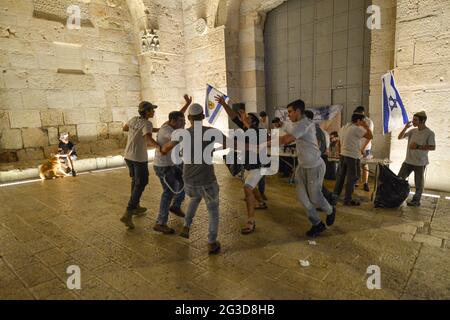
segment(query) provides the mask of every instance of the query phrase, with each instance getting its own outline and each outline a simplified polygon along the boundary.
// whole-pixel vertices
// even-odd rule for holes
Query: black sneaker
[[[73,171],[71,172],[73,177],[76,177],[77,176],[77,172],[75,170],[71,170]]]
[[[410,201],[407,201],[407,206],[415,207],[419,207],[421,205],[420,202],[421,201],[414,200],[414,199]]]
[[[132,214],[131,212],[127,210],[121,218],[120,221],[125,224],[128,228],[129,229],[134,229],[135,227],[135,226],[132,220]]]
[[[347,206],[360,206],[360,202],[359,201],[351,200],[349,201],[344,201],[344,205]]]
[[[340,196],[334,193],[332,193],[330,201],[330,205],[332,206],[336,206],[338,202],[339,197]]]
[[[310,230],[306,232],[306,234],[308,237],[312,237],[312,238],[316,237],[321,233],[326,230],[326,228],[322,221],[318,225],[314,226],[312,226]]]
[[[215,243],[209,243],[208,246],[208,253],[211,255],[218,254],[220,252],[221,248],[220,242],[218,241],[213,242]]]
[[[153,228],[154,231],[161,232],[164,234],[174,234],[175,232],[175,230],[167,226],[168,225],[155,224]]]
[[[370,191],[369,184],[367,183],[365,183],[363,189],[365,190],[363,191],[369,192]]]
[[[332,213],[329,215],[327,215],[326,220],[326,225],[329,226],[333,225],[335,220],[336,212],[336,208],[334,205],[332,208]]]

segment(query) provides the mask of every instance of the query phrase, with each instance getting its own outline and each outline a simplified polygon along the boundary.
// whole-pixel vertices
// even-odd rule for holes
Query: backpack
[[[375,208],[398,208],[407,198],[410,192],[410,187],[408,181],[403,179],[399,177],[395,174],[385,165],[379,164],[379,174],[378,183],[375,200],[374,204]]]

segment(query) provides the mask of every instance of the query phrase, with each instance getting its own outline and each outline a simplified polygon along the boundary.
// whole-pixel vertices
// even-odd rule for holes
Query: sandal
[[[255,221],[248,221],[247,223],[247,227],[241,229],[241,234],[242,234],[246,235],[254,232],[256,227]]]
[[[265,202],[261,202],[259,206],[254,208],[256,210],[263,210],[268,209],[268,207],[266,203]]]

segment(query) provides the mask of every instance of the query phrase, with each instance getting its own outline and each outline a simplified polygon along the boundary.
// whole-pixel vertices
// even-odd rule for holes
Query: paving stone
[[[416,234],[413,239],[414,241],[424,243],[424,244],[436,247],[441,247],[442,245],[442,238],[439,238],[431,235],[423,234]]]
[[[441,214],[431,220],[427,214],[409,211],[402,215],[379,209],[375,213],[365,208],[347,208],[339,206],[339,215],[336,224],[315,240],[317,245],[310,245],[303,234],[310,226],[303,209],[295,200],[295,188],[278,177],[268,177],[269,210],[257,214],[258,228],[254,234],[244,237],[238,231],[244,222],[245,202],[235,200],[242,198],[242,185],[239,179],[230,178],[226,168],[219,165],[216,169],[222,195],[219,239],[222,244],[222,253],[216,256],[209,256],[207,252],[208,215],[203,202],[195,218],[190,239],[183,239],[177,235],[169,236],[150,231],[156,219],[161,189],[160,184],[150,167],[150,183],[158,192],[145,191],[141,203],[150,209],[145,218],[135,218],[136,229],[128,232],[119,219],[129,198],[129,177],[126,169],[82,175],[74,179],[66,179],[0,188],[0,201],[3,205],[0,215],[0,297],[24,299],[293,299],[402,299],[409,296],[415,299],[446,298],[450,280],[445,277],[450,271],[447,215]],[[69,265],[78,265],[81,270],[82,291],[70,291],[65,286],[68,276],[66,272]],[[381,267],[382,290],[368,290],[366,285],[367,269],[371,264]],[[439,212],[441,202],[428,201],[423,204],[425,211]],[[181,218],[170,216],[169,224],[179,231],[184,223]],[[300,267],[299,259],[309,260],[310,267]],[[27,202],[17,202],[25,195],[29,198]],[[425,229],[432,234],[421,234]]]

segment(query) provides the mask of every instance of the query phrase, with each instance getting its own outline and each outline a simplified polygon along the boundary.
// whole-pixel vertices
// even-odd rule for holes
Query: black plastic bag
[[[408,181],[403,179],[399,177],[395,174],[385,165],[379,164],[379,176],[378,183],[374,205],[377,208],[398,208],[407,198],[410,192],[410,187]]]

